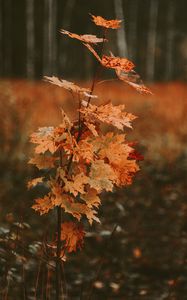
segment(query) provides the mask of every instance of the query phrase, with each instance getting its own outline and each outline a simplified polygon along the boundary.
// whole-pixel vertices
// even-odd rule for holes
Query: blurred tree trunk
[[[12,75],[12,5],[11,0],[6,0],[3,2],[4,6],[2,10],[3,12],[3,36],[4,36],[3,43],[3,59],[4,65],[3,72],[5,77],[8,77]]]
[[[0,0],[0,76],[4,75],[3,74],[3,21],[2,23],[3,11],[2,0]]]
[[[27,53],[26,65],[26,69],[27,77],[31,79],[34,78],[35,72],[34,57],[35,45],[34,38],[35,40],[34,33],[34,0],[27,0],[26,3],[26,30],[27,28],[26,35]]]
[[[124,25],[124,20],[123,5],[123,1],[121,0],[114,0],[114,2],[115,14],[117,19],[122,20],[121,27],[116,31],[117,35],[117,43],[119,54],[121,57],[126,56],[126,57],[128,56],[128,52],[126,39],[126,35]]]
[[[134,0],[130,2],[129,20],[129,28],[128,41],[129,41],[128,45],[129,57],[132,61],[136,61],[136,56],[137,50],[136,52],[137,46],[137,28],[138,10],[138,3],[140,3],[136,0]]]
[[[155,57],[156,43],[157,29],[157,25],[158,7],[159,3],[158,0],[151,0],[150,2],[149,21],[148,30],[147,47],[146,66],[146,79],[150,81],[152,81],[154,80],[155,70]]]
[[[76,2],[76,0],[67,0],[65,7],[64,5],[63,14],[63,21],[61,24],[61,28],[65,29],[66,30],[70,30],[70,27],[73,15],[73,10],[75,6]],[[59,73],[62,73],[64,69],[65,71],[66,66],[67,56],[67,48],[68,42],[69,42],[67,38],[63,38],[61,37],[59,45],[60,54],[59,61]]]
[[[167,11],[166,20],[167,24],[166,25],[166,57],[165,76],[165,80],[171,80],[173,76],[173,59],[174,41],[174,25],[175,11],[174,2],[175,1],[171,0],[168,3],[168,7]]]
[[[56,63],[57,56],[56,54],[57,52],[57,4],[57,0],[44,0],[44,31],[43,52],[43,74],[46,75],[51,75],[56,72],[57,61]]]

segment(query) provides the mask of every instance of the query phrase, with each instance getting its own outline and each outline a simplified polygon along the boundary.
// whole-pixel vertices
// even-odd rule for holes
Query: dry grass
[[[186,143],[185,137],[187,132],[186,111],[187,113],[187,86],[182,83],[155,84],[151,88],[155,96],[146,96],[140,95],[135,91],[129,87],[120,83],[108,81],[97,85],[95,90],[95,94],[99,95],[102,100],[111,101],[117,104],[122,103],[126,104],[127,111],[137,114],[138,118],[134,123],[134,129],[131,136],[147,149],[146,154],[147,159],[152,159],[163,160],[161,159],[173,160],[185,151]],[[63,107],[67,112],[72,113],[72,107],[77,104],[70,94],[61,88],[41,82],[31,82],[18,80],[16,81],[0,81],[1,90],[0,95],[1,100],[0,104],[1,108],[1,132],[4,132],[2,142],[5,151],[10,148],[13,137],[16,134],[15,129],[19,131],[20,138],[18,139],[15,151],[19,152],[22,151],[30,133],[40,126],[46,126],[59,123],[61,116],[59,107]],[[88,82],[83,84],[85,87],[89,86]]]

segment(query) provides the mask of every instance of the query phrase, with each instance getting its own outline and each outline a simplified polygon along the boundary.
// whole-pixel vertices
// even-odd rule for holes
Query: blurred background
[[[1,0],[0,3],[0,42],[1,46],[0,51],[0,76],[5,78],[40,78],[45,74],[55,74],[87,79],[92,75],[93,63],[93,59],[81,45],[75,41],[69,40],[58,32],[62,28],[79,34],[94,33],[99,33],[99,30],[93,26],[89,13],[97,15],[101,15],[109,19],[113,19],[118,18],[123,20],[122,27],[118,32],[114,31],[111,34],[111,43],[112,51],[117,55],[127,56],[135,62],[139,71],[145,79],[150,81],[183,80],[187,78],[187,38],[186,11],[187,5],[185,0],[143,0],[104,0],[100,2],[96,0],[89,1],[81,0],[21,0],[17,1],[9,0]],[[70,59],[76,55],[76,60]]]
[[[50,262],[50,258],[39,249],[45,245],[44,240],[54,239],[55,225],[55,214],[39,217],[31,208],[34,198],[40,196],[43,187],[27,191],[27,180],[38,176],[37,170],[26,164],[34,151],[29,141],[29,135],[40,126],[50,126],[58,124],[61,120],[60,107],[73,117],[77,104],[64,89],[42,82],[43,75],[55,75],[72,81],[89,88],[98,63],[82,44],[59,33],[60,28],[80,34],[97,34],[100,38],[103,32],[93,24],[89,13],[102,16],[108,19],[124,19],[120,31],[111,30],[106,37],[110,40],[105,46],[105,53],[113,52],[115,56],[127,57],[134,62],[138,73],[155,95],[141,95],[125,84],[116,80],[115,75],[111,70],[99,71],[97,83],[93,92],[99,96],[99,103],[110,100],[115,104],[126,104],[126,110],[138,116],[133,123],[133,130],[126,131],[128,140],[137,142],[136,149],[144,156],[144,160],[139,162],[141,169],[135,179],[133,185],[119,191],[102,195],[103,204],[99,211],[102,225],[95,225],[91,228],[85,223],[88,232],[85,245],[82,251],[70,257],[65,265],[65,290],[69,296],[63,299],[86,299],[91,292],[91,299],[150,300],[186,300],[187,286],[187,191],[186,187],[187,173],[187,84],[187,41],[186,0],[43,0],[0,0],[0,179],[0,295],[2,299],[54,299],[54,270],[45,262]]]

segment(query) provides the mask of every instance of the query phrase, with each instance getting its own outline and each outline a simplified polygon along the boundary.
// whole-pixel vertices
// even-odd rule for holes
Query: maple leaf
[[[113,163],[111,165],[116,176],[115,180],[115,184],[118,186],[123,186],[132,184],[132,181],[134,176],[137,171],[139,171],[139,167],[136,162],[135,160],[128,159],[124,161],[121,161],[121,165]]]
[[[120,165],[122,161],[128,159],[129,155],[133,150],[133,148],[128,145],[125,141],[125,134],[115,134],[115,136],[113,132],[109,132],[105,135],[102,135],[94,139],[93,143],[94,149],[94,150],[101,159],[103,159],[107,158],[110,164],[113,163],[118,164]]]
[[[72,222],[63,222],[61,226],[61,240],[64,241],[65,241],[65,245],[63,247],[63,252],[65,252],[65,250],[70,253],[77,250],[82,248],[84,240],[85,232],[83,229],[83,227]]]
[[[62,79],[60,79],[54,76],[50,77],[46,76],[44,76],[44,81],[46,81],[52,84],[56,85],[65,89],[66,89],[72,93],[82,94],[87,97],[97,97],[96,95],[92,95],[90,89],[84,88],[82,88],[69,81]]]
[[[88,182],[91,188],[93,188],[99,192],[103,191],[104,190],[108,191],[112,191],[113,187],[113,181],[115,181],[115,174],[113,170],[109,164],[107,164],[102,160],[97,160],[93,162],[90,169],[89,178]]]
[[[113,56],[114,55],[110,56],[103,55],[101,61],[101,63],[104,67],[109,68],[114,68],[112,69],[128,72],[130,72],[135,66],[131,61],[126,58],[122,58]]]
[[[124,70],[116,69],[116,74],[119,79],[124,82],[136,89],[139,92],[143,94],[148,94],[153,95],[153,94],[144,84],[140,77],[134,70],[130,70],[129,72],[125,72]]]
[[[65,171],[61,168],[59,168],[58,173],[60,177],[63,181],[64,183],[64,187],[63,187],[65,192],[69,192],[76,196],[79,194],[77,193],[84,194],[85,192],[84,188],[88,181],[88,177],[82,173],[77,174],[72,176],[71,180],[69,180],[66,178]]]
[[[125,135],[123,134],[118,135],[114,135],[114,133],[110,132],[105,135],[97,137],[93,140],[94,150],[100,159],[106,160],[107,159],[111,168],[112,168],[116,176],[113,180],[113,184],[114,183],[118,186],[128,185],[132,183],[132,179],[135,174],[139,169],[139,168],[135,160],[134,161],[130,155],[135,150],[125,142]]]
[[[79,141],[77,147],[74,152],[74,161],[79,161],[83,159],[88,165],[92,160],[93,162],[94,157],[93,146],[91,142],[89,142],[89,138],[87,138]]]
[[[44,177],[37,177],[39,178],[35,178],[29,181],[28,181],[27,185],[28,189],[29,189],[36,186],[38,184],[43,182]]]
[[[54,142],[54,127],[42,127],[38,129],[38,131],[33,133],[30,137],[31,142],[34,143],[38,144],[35,148],[35,153],[39,154],[42,153],[46,153],[44,152],[49,151],[53,154],[57,149]]]
[[[73,33],[70,32],[66,30],[62,29],[61,28],[60,33],[67,35],[72,38],[77,39],[81,41],[86,43],[90,43],[94,44],[101,43],[107,40],[103,38],[99,38],[95,35],[88,34],[80,35]]]
[[[35,204],[32,207],[34,210],[39,212],[41,214],[39,215],[45,214],[49,212],[49,210],[54,208],[54,205],[51,199],[51,193],[49,193],[49,194],[45,196],[42,198],[38,198],[35,200]]]
[[[32,164],[36,166],[39,170],[42,169],[54,168],[55,166],[55,161],[58,159],[55,157],[41,155],[37,155],[37,154],[27,162],[30,164]]]
[[[92,46],[86,43],[83,44],[88,48],[88,49],[96,58],[101,64],[103,67],[115,69],[117,72],[117,70],[119,71],[130,72],[135,66],[131,61],[126,58],[115,57],[114,55],[109,56],[105,55],[101,56],[103,57],[101,59],[95,50]]]
[[[120,28],[120,23],[123,21],[121,20],[116,20],[118,19],[112,20],[107,20],[100,16],[95,16],[91,14],[92,20],[97,26],[101,26],[107,28],[113,29],[117,29]]]
[[[83,199],[88,207],[92,208],[93,206],[97,208],[98,208],[98,207],[101,203],[100,198],[99,198],[97,190],[96,190],[92,188],[91,188],[85,193],[87,194],[81,195],[81,199]]]
[[[86,118],[86,123],[93,123],[91,122],[98,121],[103,122],[107,124],[112,125],[116,127],[122,131],[124,126],[131,128],[132,128],[131,123],[131,121],[135,119],[136,118],[133,114],[129,113],[123,111],[125,107],[124,105],[113,106],[111,102],[107,104],[98,106],[92,105],[90,103],[89,107],[80,109],[80,111],[84,116],[85,120]]]
[[[65,193],[62,187],[56,182],[51,180],[51,183],[50,181],[52,195],[51,200],[53,205],[56,206],[61,206],[64,210],[65,212],[70,214],[74,217],[79,221],[84,214],[86,217],[91,225],[94,219],[96,222],[100,222],[100,221],[96,215],[97,213],[94,209],[89,207],[85,204],[80,203],[75,201],[73,197]]]

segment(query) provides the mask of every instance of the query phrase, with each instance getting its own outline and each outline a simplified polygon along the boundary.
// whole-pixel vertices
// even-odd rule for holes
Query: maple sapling
[[[125,127],[132,128],[132,122],[136,117],[130,113],[126,113],[124,105],[114,105],[111,103],[106,103],[98,106],[93,102],[97,96],[93,94],[94,84],[91,89],[80,87],[71,82],[53,76],[51,77],[45,76],[44,79],[48,82],[66,89],[73,94],[79,104],[77,111],[78,118],[72,121],[62,109],[62,122],[57,126],[43,127],[31,134],[31,142],[36,144],[34,157],[30,159],[29,163],[35,165],[39,170],[52,169],[46,175],[34,179],[28,182],[28,187],[32,187],[41,182],[47,186],[49,191],[44,197],[40,197],[36,199],[33,209],[41,214],[45,214],[56,208],[57,210],[58,219],[57,224],[57,240],[53,246],[53,250],[56,247],[54,254],[57,260],[57,275],[56,279],[57,283],[57,294],[59,294],[59,279],[58,274],[59,260],[66,260],[66,254],[77,250],[82,247],[84,240],[85,233],[83,223],[86,218],[91,226],[93,222],[100,222],[97,211],[101,203],[100,196],[101,192],[106,191],[112,191],[114,187],[123,187],[131,184],[134,176],[139,169],[137,162],[138,157],[132,146],[126,141]],[[61,33],[82,42],[93,54],[100,63],[102,67],[114,69],[119,79],[127,83],[140,92],[145,93],[151,93],[141,80],[134,70],[134,64],[126,58],[122,58],[111,55],[107,56],[102,53],[99,55],[93,47],[98,43],[105,43],[107,39],[89,35],[78,35],[62,29]],[[112,29],[116,29],[120,27],[121,20],[106,20],[101,17],[92,16],[94,23],[105,28],[105,30]],[[70,216],[68,221],[62,222],[62,213]],[[108,130],[103,131],[101,124],[111,125]],[[118,130],[111,131],[111,126]]]

